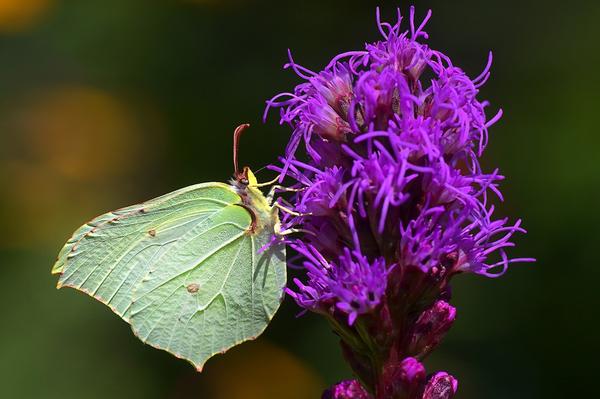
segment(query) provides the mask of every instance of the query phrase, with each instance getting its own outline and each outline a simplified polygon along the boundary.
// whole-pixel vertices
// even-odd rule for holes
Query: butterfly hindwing
[[[256,274],[257,255],[253,237],[245,227],[251,222],[247,211],[240,207],[232,207],[225,210],[214,219],[210,227],[191,232],[183,238],[174,250],[164,255],[164,265],[152,270],[135,291],[131,317],[132,328],[138,337],[143,341],[189,360],[198,368],[211,356],[259,334],[270,320],[273,312],[262,307],[262,291],[272,285],[272,278],[262,279]],[[201,255],[194,248],[204,248]],[[276,271],[272,267],[271,274]]]

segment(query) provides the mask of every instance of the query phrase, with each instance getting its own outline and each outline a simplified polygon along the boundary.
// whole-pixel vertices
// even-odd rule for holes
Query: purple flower
[[[491,53],[483,73],[473,79],[451,62],[450,58],[422,43],[428,36],[423,30],[432,12],[418,25],[411,6],[407,31],[402,30],[400,12],[396,23],[381,22],[377,13],[378,27],[383,40],[365,46],[363,50],[346,52],[335,57],[318,73],[297,64],[290,54],[286,67],[294,70],[304,81],[289,93],[282,93],[267,102],[267,109],[279,108],[281,122],[291,126],[292,134],[284,156],[273,168],[298,191],[290,199],[295,213],[283,213],[283,227],[294,227],[305,233],[286,240],[304,260],[305,280],[294,279],[296,287],[286,290],[302,308],[325,315],[341,338],[345,355],[362,383],[380,399],[387,388],[395,392],[402,386],[407,398],[416,398],[423,392],[440,392],[447,381],[455,392],[455,380],[439,376],[425,388],[424,372],[410,373],[423,367],[418,360],[427,355],[440,341],[453,322],[456,310],[448,304],[451,277],[464,271],[491,277],[501,276],[512,262],[532,261],[525,258],[509,258],[506,249],[514,245],[511,240],[515,233],[524,231],[519,220],[512,224],[506,219],[495,219],[492,196],[503,200],[498,184],[503,178],[498,171],[484,172],[478,162],[488,142],[488,130],[502,115],[501,110],[489,118],[485,112],[490,103],[478,99],[479,90],[488,78],[492,60]],[[417,383],[405,383],[410,374]],[[382,381],[391,374],[396,381]]]
[[[312,246],[304,244],[292,244],[292,247],[308,259],[304,264],[310,282],[306,286],[297,279],[294,280],[298,288],[298,292],[288,289],[287,292],[302,306],[313,311],[330,312],[334,313],[338,310],[348,315],[348,325],[352,326],[359,315],[368,313],[375,309],[380,302],[386,288],[388,270],[384,260],[380,259],[370,262],[358,252],[351,253],[349,249],[345,248],[342,254],[335,263],[325,261]]]

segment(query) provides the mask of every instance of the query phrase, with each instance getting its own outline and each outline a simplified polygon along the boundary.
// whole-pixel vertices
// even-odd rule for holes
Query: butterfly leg
[[[275,227],[275,235],[278,237],[282,237],[293,234],[298,233],[303,233],[310,234],[314,236],[318,235],[314,232],[309,230],[298,228],[291,228],[282,230],[280,224],[278,223]]]
[[[275,183],[279,180],[279,176],[278,176],[273,179],[267,182],[256,184],[255,187],[259,187],[258,188],[274,184]]]
[[[277,191],[290,192],[298,192],[303,191],[307,188],[300,188],[298,189],[286,187],[279,185],[274,185],[270,189],[266,198],[269,205],[273,204],[274,196]]]
[[[316,237],[318,235],[312,231],[304,229],[292,228],[290,229],[288,229],[280,231],[277,235],[280,236],[286,236],[292,234],[299,233],[303,233],[310,234]]]
[[[303,213],[297,212],[285,206],[278,202],[274,202],[273,206],[281,210],[281,211],[297,217],[310,216],[313,214],[311,213]]]
[[[281,223],[277,217],[277,221],[274,227],[275,236],[282,237],[296,233],[303,233],[310,234],[316,236],[316,234],[312,231],[300,228],[292,228],[282,229]],[[305,214],[296,212],[284,206],[277,202],[276,202],[272,208],[275,213],[278,210],[282,210],[282,211],[290,214],[296,216],[308,216],[312,214],[307,213]]]

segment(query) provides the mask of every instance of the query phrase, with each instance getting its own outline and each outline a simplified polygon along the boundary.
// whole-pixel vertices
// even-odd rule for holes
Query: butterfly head
[[[250,169],[250,168],[246,166],[241,169],[241,171],[236,172],[235,177],[236,184],[240,187],[254,187],[258,184],[256,178],[254,174]]]

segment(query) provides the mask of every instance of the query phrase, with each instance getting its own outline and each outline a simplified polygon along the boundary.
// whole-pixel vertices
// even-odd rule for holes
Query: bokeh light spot
[[[198,392],[206,392],[206,396],[215,399],[302,399],[319,397],[326,386],[310,367],[292,354],[282,348],[263,339],[246,343],[227,352],[226,356],[219,356],[209,361],[201,375],[197,375],[181,381],[172,397],[197,397]]]
[[[48,242],[53,243],[61,240],[56,237],[57,231],[62,236],[77,225],[99,212],[117,195],[113,187],[119,187],[119,181],[132,179],[137,171],[147,162],[143,156],[153,157],[153,139],[143,135],[139,121],[127,104],[109,93],[95,88],[82,86],[69,86],[31,93],[22,100],[16,100],[12,105],[7,117],[2,120],[2,130],[5,134],[0,137],[0,182],[5,187],[12,187],[0,199],[2,217],[10,232],[1,240],[0,247],[27,246]]]
[[[0,32],[18,32],[26,30],[37,24],[52,6],[54,0],[0,0]]]
[[[106,92],[88,87],[67,87],[37,95],[26,107],[18,122],[23,130],[26,145],[34,157],[67,178],[84,180],[123,173],[130,168],[138,152],[136,142],[141,141],[141,136],[125,105]]]

